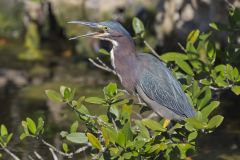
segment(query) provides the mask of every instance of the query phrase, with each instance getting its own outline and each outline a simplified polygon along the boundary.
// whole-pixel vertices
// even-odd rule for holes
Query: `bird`
[[[181,121],[195,116],[195,110],[190,104],[186,96],[181,87],[180,82],[174,77],[172,73],[164,64],[161,60],[154,56],[150,54],[144,53],[137,53],[135,44],[133,39],[129,33],[119,22],[110,20],[110,21],[97,22],[81,21],[71,21],[67,23],[76,24],[87,26],[95,30],[94,32],[89,33],[71,38],[72,39],[76,39],[80,37],[89,37],[98,39],[108,41],[113,44],[110,53],[111,64],[115,71],[122,85],[129,93],[136,94],[156,113],[167,120],[167,124],[169,124],[171,120],[177,121]]]

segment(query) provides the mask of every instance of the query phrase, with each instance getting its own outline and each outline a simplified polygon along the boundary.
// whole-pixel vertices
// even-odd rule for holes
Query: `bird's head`
[[[93,28],[95,31],[90,33],[78,36],[71,38],[72,39],[76,39],[82,37],[90,37],[109,41],[113,43],[117,42],[119,38],[123,37],[127,37],[127,38],[131,39],[131,37],[130,35],[124,27],[119,23],[115,21],[106,21],[97,23],[95,22],[77,21],[71,21],[67,23],[83,25]]]

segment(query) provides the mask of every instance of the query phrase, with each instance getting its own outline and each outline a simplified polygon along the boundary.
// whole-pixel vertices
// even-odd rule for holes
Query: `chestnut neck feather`
[[[136,81],[137,73],[137,60],[136,49],[133,40],[123,36],[124,37],[120,37],[113,43],[113,47],[111,53],[111,58],[112,64],[120,79],[122,84],[125,88],[126,89],[131,92],[135,90],[134,89],[133,87]]]

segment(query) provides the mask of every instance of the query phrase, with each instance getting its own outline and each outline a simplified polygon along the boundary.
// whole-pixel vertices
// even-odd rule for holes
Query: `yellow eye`
[[[103,28],[104,30],[108,30],[109,28],[105,26]]]

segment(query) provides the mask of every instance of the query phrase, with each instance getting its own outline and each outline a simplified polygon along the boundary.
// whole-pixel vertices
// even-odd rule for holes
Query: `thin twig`
[[[18,157],[13,153],[6,147],[0,143],[1,148],[15,160],[20,160],[20,158]]]
[[[220,88],[212,86],[209,86],[209,88],[215,91],[220,91],[229,89],[233,87],[233,85],[231,83],[230,85]]]
[[[65,156],[69,158],[71,158],[72,157],[74,153],[73,152],[69,153],[65,153],[59,150],[55,147],[44,140],[42,138],[41,142],[45,145],[52,149],[54,151],[61,155]]]
[[[49,148],[50,151],[53,157],[53,160],[58,160],[58,158],[54,152],[52,148]]]
[[[160,56],[158,54],[150,45],[145,39],[144,41],[143,41],[146,46],[150,49],[154,56],[155,56],[160,59]]]
[[[181,43],[177,42],[179,43],[177,43],[181,49],[185,52],[188,52],[186,50]]]
[[[34,151],[34,155],[40,160],[43,160],[42,156],[38,153],[39,152]]]
[[[34,158],[30,155],[28,155],[28,157],[30,160],[34,160]]]
[[[97,61],[101,63],[101,65],[95,62],[92,58],[88,58],[89,61],[95,66],[103,70],[113,73],[115,76],[116,74],[116,72],[101,61],[98,61],[101,59],[97,59],[99,60]]]

